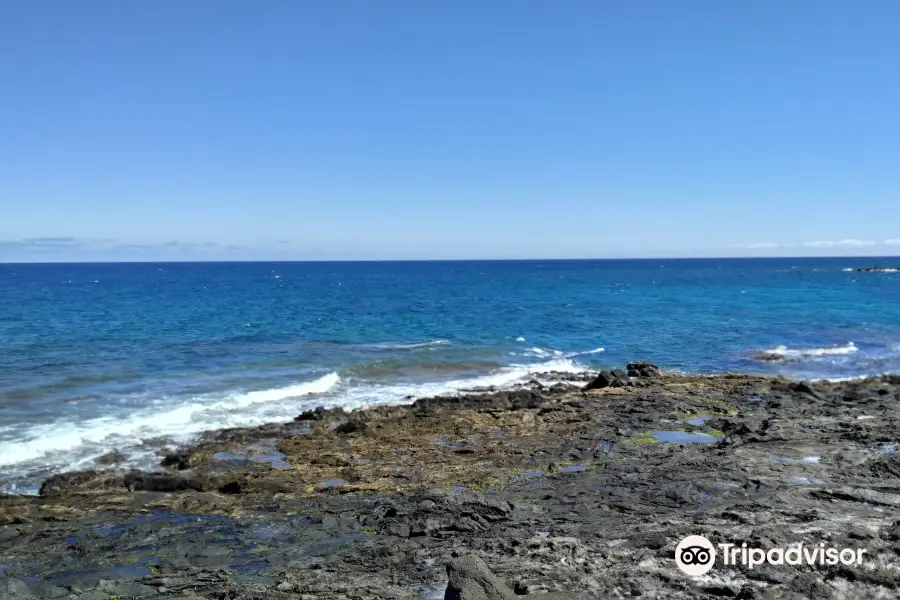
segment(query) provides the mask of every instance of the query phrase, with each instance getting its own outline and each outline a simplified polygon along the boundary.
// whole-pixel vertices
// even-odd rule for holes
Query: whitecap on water
[[[771,348],[763,350],[757,352],[757,359],[765,361],[798,361],[822,357],[846,355],[858,352],[858,348],[852,341],[845,344],[832,346],[796,349],[781,345]]]

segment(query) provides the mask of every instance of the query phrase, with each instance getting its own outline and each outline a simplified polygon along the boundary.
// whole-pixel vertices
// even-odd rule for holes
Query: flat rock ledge
[[[363,410],[322,409],[301,414],[291,422],[214,432],[166,457],[154,473],[127,470],[114,453],[93,470],[49,477],[40,496],[0,496],[0,600],[403,600],[553,598],[672,600],[886,600],[900,597],[900,375],[836,382],[807,382],[751,375],[687,376],[664,373],[650,363],[630,363],[625,369],[575,376],[557,373],[554,386],[535,381],[511,390],[486,389]],[[677,544],[688,535],[703,535],[713,542],[781,549],[797,543],[868,550],[860,566],[717,566],[705,576],[687,577],[674,561]]]

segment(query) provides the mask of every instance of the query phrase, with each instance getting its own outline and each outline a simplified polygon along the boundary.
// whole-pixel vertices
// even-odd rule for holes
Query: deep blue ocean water
[[[113,448],[122,449],[135,466],[152,467],[162,446],[182,443],[203,430],[287,420],[312,406],[409,402],[409,398],[493,384],[510,385],[555,370],[571,371],[621,365],[633,359],[652,360],[664,368],[694,373],[741,372],[776,373],[809,378],[841,378],[900,371],[900,273],[856,273],[846,268],[900,264],[900,259],[742,259],[459,262],[106,264],[0,265],[0,489],[28,492],[52,472],[92,466],[94,459]],[[765,350],[778,361],[759,360]]]

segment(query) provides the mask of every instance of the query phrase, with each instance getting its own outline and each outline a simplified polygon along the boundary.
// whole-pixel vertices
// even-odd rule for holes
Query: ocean
[[[535,378],[551,383],[553,371],[578,372],[648,359],[669,370],[700,374],[743,372],[832,379],[900,372],[900,272],[852,272],[860,266],[897,266],[900,258],[756,259],[289,263],[1,264],[0,278],[0,492],[34,493],[43,479],[56,472],[92,467],[99,456],[119,448],[133,467],[153,468],[162,452],[209,430],[290,420],[308,407],[409,403],[413,398],[488,386],[509,386]]]

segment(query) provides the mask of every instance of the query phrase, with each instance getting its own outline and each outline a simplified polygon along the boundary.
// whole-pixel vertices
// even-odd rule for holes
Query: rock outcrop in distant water
[[[893,267],[861,267],[853,269],[856,272],[900,272],[900,266]]]

